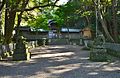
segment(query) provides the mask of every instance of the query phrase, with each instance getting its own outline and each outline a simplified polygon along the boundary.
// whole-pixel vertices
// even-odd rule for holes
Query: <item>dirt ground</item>
[[[120,78],[120,61],[106,62],[95,62],[89,61],[89,51],[81,50],[82,47],[81,46],[65,45],[50,45],[52,46],[41,47],[37,47],[33,49],[31,49],[32,57],[29,61],[1,61],[0,64],[0,78]]]

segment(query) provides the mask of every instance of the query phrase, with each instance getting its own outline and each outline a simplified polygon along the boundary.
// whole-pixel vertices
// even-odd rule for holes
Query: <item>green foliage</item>
[[[90,5],[91,7],[92,1],[90,0],[86,0],[88,1],[82,0],[78,1],[80,0],[76,1],[71,1],[66,4],[61,6],[62,7],[57,8],[51,7],[47,7],[39,10],[38,12],[42,14],[38,14],[37,16],[32,17],[31,15],[28,17],[24,16],[26,17],[23,18],[29,21],[28,22],[29,27],[30,26],[34,26],[32,27],[39,28],[48,29],[48,26],[47,21],[50,19],[52,19],[56,21],[59,27],[60,26],[67,26],[75,28],[74,27],[80,28],[80,27],[84,28],[83,27],[85,23],[85,19],[82,19],[86,16],[90,16],[92,13],[92,11],[86,10],[86,11],[82,8],[85,8],[82,6],[88,6]],[[45,3],[49,1],[47,0],[40,0],[41,3]],[[38,1],[34,2],[36,6],[37,4],[38,6],[38,2],[40,1],[36,2]],[[30,17],[31,20],[28,20]]]
[[[38,11],[39,12],[39,14],[37,14],[37,16],[34,16],[33,17],[31,15],[29,17],[26,17],[25,15],[24,19],[27,19],[28,20],[28,25],[34,27],[34,28],[42,28],[42,29],[47,29],[48,30],[49,28],[48,28],[48,21],[49,19],[52,19],[56,21],[57,25],[60,27],[63,23],[64,20],[59,15],[56,14],[56,9],[53,9],[52,7],[46,7],[46,8],[44,8],[41,12],[40,11]],[[31,17],[31,18],[30,17]],[[29,18],[30,18],[30,19]],[[29,20],[28,19],[29,19]]]
[[[92,12],[93,11],[86,11],[82,13],[81,16],[81,17],[90,16]]]
[[[48,6],[43,8],[44,7],[39,7],[33,10],[28,12],[24,12],[22,16],[22,22],[27,22],[28,25],[33,27],[38,28],[48,29],[48,20],[51,19],[55,20],[57,22],[58,26],[65,26],[75,28],[73,27],[82,28],[85,26],[87,26],[89,25],[86,25],[87,22],[86,17],[88,17],[89,22],[90,20],[90,24],[89,26],[93,26],[92,27],[95,31],[95,6],[93,2],[95,0],[71,0],[67,4],[60,6],[62,7],[57,7],[57,8],[52,6]],[[112,8],[112,0],[100,0],[100,5],[99,3],[100,10],[103,16],[103,19],[106,20],[108,30],[110,30],[110,25],[112,25],[113,16],[111,15],[113,14],[112,11],[111,6]],[[29,9],[33,7],[45,5],[49,3],[50,4],[52,4],[56,1],[54,0],[29,0],[29,2],[26,8]],[[21,10],[23,7],[24,0],[7,0],[5,1],[9,1],[9,11],[12,11],[13,9],[13,12],[17,9]],[[115,5],[116,7],[117,15],[118,26],[120,25],[119,20],[120,22],[120,0],[117,0],[117,5]],[[100,21],[98,21],[98,29],[102,29],[101,26]],[[4,14],[2,15],[2,21],[5,21],[5,18],[3,18],[5,16],[5,12],[3,12]],[[21,13],[19,12],[18,11],[16,17],[15,21],[16,20],[18,16],[17,15]],[[120,28],[120,27],[118,27],[118,31]],[[14,20],[9,20],[12,21]],[[113,33],[112,31],[111,33]],[[96,0],[97,1],[99,0]]]
[[[85,19],[84,20],[85,16],[90,16],[92,14],[92,10],[89,11],[88,8],[86,11],[85,8],[87,6],[92,6],[89,4],[92,4],[92,1],[90,0],[85,1],[87,0],[77,0],[75,1],[71,1],[69,2],[65,5],[59,8],[56,13],[62,20],[63,18],[64,24],[64,25],[74,28],[75,27],[79,28],[80,27],[84,28],[83,27],[86,20]]]
[[[48,29],[48,25],[47,22],[48,21],[45,15],[40,15],[33,21],[34,20],[28,21],[28,25],[33,27],[38,28]]]

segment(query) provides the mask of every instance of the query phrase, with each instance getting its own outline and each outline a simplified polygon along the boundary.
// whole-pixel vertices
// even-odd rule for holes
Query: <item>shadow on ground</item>
[[[103,62],[93,62],[89,61],[89,51],[84,51],[80,49],[82,48],[81,46],[63,45],[58,46],[56,45],[51,45],[53,46],[40,47],[34,48],[36,49],[31,49],[32,55],[32,59],[29,61],[11,61],[3,62],[5,61],[0,62],[0,78],[36,78],[119,78],[120,76],[120,63],[119,61],[111,62],[113,63]]]

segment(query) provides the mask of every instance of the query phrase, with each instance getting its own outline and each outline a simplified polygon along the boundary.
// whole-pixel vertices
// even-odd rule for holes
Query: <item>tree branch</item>
[[[45,5],[39,6],[35,6],[31,8],[28,8],[24,9],[26,8],[20,9],[15,9],[16,12],[26,11],[30,11],[38,8],[42,8],[50,6],[62,7],[60,6],[51,4],[47,4]]]
[[[0,11],[1,11],[5,3],[5,0],[1,1],[3,2],[0,2]]]
[[[56,4],[59,0],[56,0],[54,3],[55,6]]]

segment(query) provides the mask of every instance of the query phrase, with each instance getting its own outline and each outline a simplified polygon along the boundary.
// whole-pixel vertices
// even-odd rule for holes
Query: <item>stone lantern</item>
[[[15,48],[13,54],[13,60],[17,61],[24,60],[29,60],[30,58],[30,51],[29,53],[24,40],[20,34],[19,32],[18,34],[16,34],[15,38],[16,36],[15,41],[16,45],[15,43]]]

